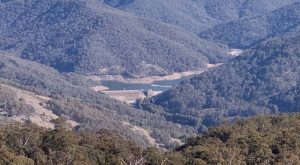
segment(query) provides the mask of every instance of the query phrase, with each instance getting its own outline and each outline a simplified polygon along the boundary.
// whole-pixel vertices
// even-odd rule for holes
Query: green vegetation
[[[144,151],[133,143],[109,131],[103,130],[93,134],[91,133],[76,133],[70,130],[69,126],[65,123],[63,119],[57,119],[55,122],[57,127],[53,130],[46,130],[30,124],[20,125],[22,124],[13,124],[1,127],[0,130],[1,137],[0,142],[1,142],[0,153],[0,164],[23,165],[30,165],[37,164],[41,165],[45,164],[50,165],[63,165],[68,164],[79,165],[97,165],[95,164],[119,165],[125,162],[127,163],[137,161],[143,156]]]
[[[91,165],[95,164],[122,165],[139,162],[138,165],[159,165],[163,164],[168,165],[192,165],[243,164],[251,165],[260,164],[300,164],[300,147],[299,143],[300,127],[300,114],[291,114],[289,115],[284,115],[265,117],[256,117],[252,119],[244,120],[238,120],[231,124],[226,123],[214,128],[209,129],[206,133],[198,137],[190,138],[185,145],[178,147],[176,150],[163,153],[154,148],[142,149],[132,142],[125,139],[107,130],[102,130],[96,133],[92,133],[80,132],[76,133],[72,131],[62,118],[55,120],[56,126],[55,130],[46,130],[30,124],[13,124],[1,126],[0,131],[1,136],[0,141],[0,164],[24,164],[29,165],[38,164],[61,165],[66,164],[77,165]]]
[[[300,127],[300,114],[294,114],[292,115],[284,115],[269,117],[257,117],[245,121],[241,120],[236,121],[234,125],[226,124],[209,130],[208,132],[201,136],[196,138],[192,138],[183,146],[178,148],[174,154],[172,155],[175,160],[179,159],[176,155],[180,155],[183,163],[176,163],[179,164],[208,164],[212,165],[223,164],[233,165],[238,164],[245,164],[249,165],[262,164],[300,164],[300,147],[299,143]]]
[[[297,165],[298,157],[297,126],[288,121],[298,122],[299,115],[264,118],[256,118],[245,122],[240,120],[233,126],[226,125],[211,129],[201,137],[190,139],[187,144],[173,152],[162,154],[153,149],[141,150],[138,146],[146,148],[151,145],[148,136],[155,138],[155,143],[164,148],[174,148],[179,140],[185,141],[187,137],[206,132],[208,128],[226,121],[232,122],[237,118],[247,118],[258,115],[299,112],[300,106],[300,39],[299,0],[126,0],[0,0],[0,125],[8,123],[11,116],[29,116],[36,108],[20,98],[18,93],[4,86],[50,98],[38,105],[41,109],[51,111],[57,115],[77,122],[76,133],[60,125],[55,130],[48,130],[28,124],[14,124],[0,127],[0,159],[2,164],[34,164],[59,164],[118,164],[141,160],[148,164],[220,164],[246,162],[246,164],[286,163],[288,159]],[[90,88],[101,84],[88,79],[87,75],[108,74],[135,77],[151,76],[205,68],[207,63],[224,63],[223,65],[185,81],[179,85],[155,97],[137,102],[137,109],[110,98],[103,94],[94,92]],[[228,46],[246,49],[242,55],[233,59],[227,54]],[[121,137],[103,129],[117,132]],[[133,129],[139,127],[143,134]],[[273,120],[278,121],[280,125],[273,124]],[[283,140],[288,133],[292,137],[286,137],[287,141]],[[126,139],[133,140],[134,144]]]
[[[300,10],[299,12],[300,2],[296,2],[289,5],[278,9],[274,11],[267,14],[262,15],[255,17],[245,18],[217,25],[210,29],[206,31],[200,32],[200,37],[221,43],[227,44],[231,47],[245,49],[249,48],[267,39],[278,36],[286,34],[291,36],[299,34],[300,18]]]
[[[262,15],[282,7],[293,3],[294,2],[299,2],[299,0],[225,0],[227,1],[221,0],[153,0],[149,1],[145,0],[99,0],[111,6],[127,12],[133,13],[133,14],[157,20],[180,27],[197,34],[202,31],[219,24],[242,18],[252,18],[257,16]]]
[[[145,102],[144,110],[156,113],[162,113],[171,121],[201,129],[202,125],[209,126],[215,125],[224,119],[230,119],[238,116],[245,117],[261,114],[265,114],[283,112],[299,112],[299,88],[300,52],[298,47],[300,43],[300,35],[290,37],[276,38],[265,42],[247,51],[242,55],[216,69],[207,72],[184,82],[180,85],[153,98],[151,102]],[[152,102],[157,105],[151,105]]]
[[[164,117],[159,114],[155,114],[135,109],[127,105],[115,100],[109,98],[103,94],[97,93],[89,89],[94,85],[99,85],[99,83],[88,80],[83,76],[72,73],[61,74],[54,69],[37,63],[15,57],[10,54],[3,53],[0,57],[0,78],[1,82],[17,88],[23,90],[50,97],[45,107],[57,115],[72,119],[80,124],[79,130],[97,131],[103,129],[113,130],[143,146],[148,146],[150,145],[144,135],[133,131],[129,127],[124,125],[123,122],[127,122],[139,126],[148,130],[152,137],[156,139],[159,144],[165,145],[165,147],[175,147],[174,143],[170,142],[170,137],[179,138],[183,136],[191,136],[196,130],[188,126],[180,127],[176,124],[167,121]],[[22,100],[15,100],[14,96],[16,94],[4,88],[2,88],[0,94],[0,101],[6,105],[0,105],[0,111],[8,112],[9,116],[14,114],[28,116],[32,107],[23,103]]]
[[[97,0],[29,0],[15,1],[17,0],[0,2],[0,30],[2,33],[0,40],[0,50],[13,51],[20,57],[38,62],[55,68],[61,72],[76,72],[88,74],[99,74],[101,69],[107,69],[109,74],[121,74],[129,76],[137,76],[162,75],[176,71],[182,71],[199,69],[204,68],[206,63],[211,62],[224,62],[227,58],[225,54],[227,47],[220,44],[215,44],[202,39],[191,33],[170,25],[156,21],[134,16],[116,9],[103,5]]]

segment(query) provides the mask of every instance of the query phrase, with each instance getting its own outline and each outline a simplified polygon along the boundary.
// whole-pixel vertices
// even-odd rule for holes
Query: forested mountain
[[[153,98],[153,103],[165,107],[161,109],[170,120],[183,124],[192,125],[198,128],[202,124],[209,126],[216,124],[221,120],[228,117],[235,117],[239,116],[244,117],[260,114],[283,112],[298,112],[300,108],[299,103],[300,65],[300,38],[299,34],[296,36],[271,39],[247,51],[240,56],[214,70],[209,71],[184,82],[180,85]]]
[[[115,130],[120,134],[139,143],[141,145],[148,146],[156,144],[150,144],[149,139],[145,138],[145,134],[140,133],[132,130],[132,126],[138,126],[142,128],[155,140],[157,144],[165,145],[169,147],[175,144],[169,141],[172,138],[179,138],[183,136],[192,135],[197,131],[190,127],[180,127],[176,124],[167,121],[164,117],[159,114],[154,114],[135,109],[127,105],[101,94],[95,92],[90,89],[91,84],[98,84],[85,78],[76,74],[61,74],[54,69],[43,65],[16,57],[9,53],[1,53],[0,59],[0,112],[4,114],[7,118],[13,117],[14,115],[26,117],[25,120],[33,118],[33,112],[32,101],[24,102],[23,96],[15,97],[22,92],[32,92],[32,95],[39,95],[50,98],[43,103],[42,107],[58,116],[62,116],[77,122],[80,130],[96,131],[100,129],[104,129]],[[20,97],[22,99],[16,99]]]
[[[227,44],[231,47],[245,49],[250,47],[264,40],[287,33],[294,33],[295,30],[299,29],[300,21],[300,2],[297,2],[290,5],[281,8],[270,13],[252,18],[241,19],[218,25],[206,31],[200,33],[200,37]],[[298,32],[295,33],[298,34]]]
[[[31,164],[124,164],[140,161],[150,165],[172,164],[262,164],[299,163],[298,129],[299,115],[291,114],[300,111],[300,0],[0,0],[0,163]],[[183,81],[180,85],[151,98],[139,100],[132,106],[110,98],[104,94],[93,91],[91,87],[100,86],[100,80],[95,81],[92,77],[130,78],[134,80],[142,77],[150,79],[175,72],[195,71],[212,66],[206,64],[219,64],[203,73]],[[259,117],[245,121],[243,119],[258,115],[265,115],[289,112],[289,115],[277,117]],[[215,128],[209,128],[225,121],[236,125],[225,124]],[[176,150],[162,153],[158,151],[176,147]],[[243,52],[240,56],[231,56],[232,51]],[[199,136],[188,140],[186,144],[178,148],[182,144],[190,137]],[[190,74],[185,72],[175,74],[184,75]],[[158,148],[143,149],[151,146]]]
[[[146,72],[150,75],[160,75],[175,71],[181,71],[198,69],[206,67],[206,63],[224,62],[226,59],[226,46],[206,41],[189,32],[168,24],[144,18],[133,16],[128,13],[103,5],[96,0],[57,0],[53,1],[47,0],[20,0],[22,1],[13,0],[0,2],[0,29],[1,33],[0,44],[0,50],[13,51],[22,58],[33,60],[55,68],[62,72],[75,72],[94,74],[98,74],[100,69],[107,69],[110,74],[124,74],[132,76],[141,76],[137,73]]]
[[[227,1],[221,0],[99,0],[105,3],[117,8],[137,15],[154,19],[181,27],[193,32],[198,33],[208,28],[218,24],[242,18],[248,18],[257,16],[262,15],[294,2],[299,2],[299,0],[225,0]]]

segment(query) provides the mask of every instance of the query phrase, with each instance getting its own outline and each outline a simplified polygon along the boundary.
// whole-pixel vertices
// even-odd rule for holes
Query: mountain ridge
[[[162,106],[163,110],[169,118],[169,120],[198,127],[201,123],[207,126],[211,126],[217,124],[224,116],[229,118],[238,116],[247,117],[259,114],[265,114],[283,112],[291,112],[298,111],[297,102],[298,98],[297,91],[293,91],[293,95],[286,95],[286,98],[280,101],[278,94],[299,89],[299,75],[298,68],[300,60],[299,55],[300,55],[298,46],[300,42],[299,34],[298,36],[271,39],[245,52],[240,56],[225,64],[215,69],[194,77],[171,89],[153,98],[153,103]],[[282,104],[290,98],[291,109],[282,107]]]
[[[195,35],[189,32],[168,24],[133,16],[128,13],[103,5],[96,0],[76,1],[72,0],[60,1],[54,1],[44,0],[40,1],[32,0],[30,1],[11,1],[0,4],[1,11],[0,20],[1,24],[0,29],[5,34],[1,36],[0,47],[3,51],[12,50],[19,53],[20,57],[36,61],[53,67],[62,72],[72,72],[74,71],[86,74],[98,74],[100,69],[108,69],[110,74],[122,74],[134,76],[144,67],[142,64],[143,61],[154,66],[150,75],[159,75],[177,71],[186,71],[186,64],[190,64],[189,70],[203,68],[207,62],[225,61],[229,57],[225,56],[227,47],[220,44],[216,44],[200,39]],[[33,7],[33,10],[26,10]]]
[[[197,34],[206,29],[214,26],[218,24],[241,18],[252,17],[265,14],[279,8],[290,4],[294,2],[300,2],[297,0],[256,0],[252,1],[244,0],[230,0],[226,1],[218,0],[198,0],[194,1],[190,0],[158,0],[154,1],[140,0],[130,1],[132,0],[102,0],[101,2],[124,11],[132,13],[137,15],[154,19],[181,27],[185,29],[193,32]]]
[[[252,18],[243,19],[231,21],[231,22],[218,25],[212,28],[207,31],[201,32],[199,36],[203,38],[222,43],[227,44],[231,47],[245,49],[249,48],[262,41],[270,38],[282,35],[291,31],[298,28],[300,24],[300,13],[298,9],[300,6],[300,2],[296,2],[292,4],[285,6],[265,15],[259,16]]]

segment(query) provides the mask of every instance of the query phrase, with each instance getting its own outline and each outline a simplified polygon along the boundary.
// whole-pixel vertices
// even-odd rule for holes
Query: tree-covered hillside
[[[240,120],[235,122],[233,125],[226,124],[209,130],[208,132],[201,136],[196,138],[192,138],[183,146],[178,148],[176,152],[172,156],[174,160],[170,159],[171,164],[175,165],[190,164],[204,165],[221,164],[231,165],[242,164],[252,165],[259,164],[300,164],[300,147],[299,143],[300,125],[300,117],[298,113],[293,115],[287,115],[268,117],[258,117],[245,121]]]
[[[127,164],[140,160],[149,165],[178,164],[276,164],[299,163],[298,129],[299,115],[272,117],[260,117],[245,121],[243,119],[258,115],[300,112],[300,0],[0,0],[0,164],[8,164],[12,162],[16,164]],[[194,71],[212,66],[206,64],[221,64],[201,74],[184,81],[179,85],[154,97],[136,101],[136,108],[110,98],[104,94],[95,92],[90,88],[102,85],[89,77],[105,75],[113,78],[126,77],[135,78],[166,75],[175,72]],[[145,150],[140,148],[154,146],[163,150],[170,149],[184,143],[187,137],[195,136],[199,133],[204,133],[202,136],[190,139],[186,144],[173,152],[161,153],[152,148]],[[60,116],[73,124],[74,132],[62,125]],[[244,49],[241,56],[231,56],[232,48]],[[235,125],[224,125],[211,129],[207,129],[225,121],[230,123],[237,121]],[[42,125],[46,120],[51,127],[40,128],[32,124]],[[188,75],[191,72],[174,75]],[[22,121],[17,124],[11,121]]]
[[[79,165],[113,164],[118,165],[123,163],[138,162],[144,155],[144,151],[132,142],[121,137],[110,131],[102,130],[97,133],[76,133],[70,130],[68,125],[64,124],[63,119],[57,119],[55,122],[57,127],[53,130],[48,130],[29,124],[22,125],[20,124],[12,124],[1,126],[0,131],[1,136],[0,140],[1,142],[0,153],[0,164],[8,164],[31,165],[37,164],[42,165],[61,165],[70,164],[74,165],[81,164]]]
[[[192,125],[198,128],[202,124],[209,126],[216,124],[223,118],[240,116],[245,117],[260,114],[283,112],[297,112],[300,110],[299,103],[300,65],[300,35],[292,37],[276,38],[265,42],[254,48],[247,51],[239,57],[217,68],[184,82],[180,85],[161,94],[153,98],[152,102],[163,107],[159,109],[164,111],[170,120],[183,124]]]
[[[253,18],[249,18],[236,20],[218,25],[206,31],[200,33],[200,37],[218,42],[227,44],[231,47],[245,49],[251,47],[256,44],[267,39],[285,34],[286,33],[295,33],[294,35],[298,34],[294,29],[299,29],[300,21],[300,2],[297,2],[290,5],[281,8],[265,15],[258,16]]]
[[[145,146],[154,145],[149,143],[149,139],[145,138],[145,135],[132,130],[132,128],[124,123],[128,123],[134,126],[138,126],[148,131],[149,135],[156,140],[157,144],[165,145],[165,147],[171,147],[176,143],[170,142],[170,138],[179,138],[185,136],[190,136],[197,131],[190,127],[181,127],[176,124],[167,121],[164,117],[159,114],[154,114],[135,109],[121,102],[114,100],[103,94],[97,93],[89,89],[93,85],[97,85],[97,83],[86,79],[85,77],[75,74],[61,74],[54,69],[34,62],[18,58],[12,54],[6,53],[1,53],[0,58],[0,108],[1,116],[9,118],[14,115],[31,117],[32,107],[29,103],[24,103],[24,101],[17,99],[18,91],[27,91],[50,98],[46,103],[43,103],[43,107],[56,115],[66,117],[79,123],[79,129],[82,130],[96,131],[100,129],[105,129],[114,130],[126,137],[136,141],[139,144]],[[12,90],[4,86],[10,86],[17,90]]]
[[[185,145],[179,147],[175,150],[163,153],[153,148],[144,149],[139,147],[134,143],[125,139],[110,131],[102,130],[96,133],[79,132],[75,133],[70,128],[61,118],[54,121],[56,125],[55,129],[51,130],[43,129],[29,123],[25,124],[16,124],[0,125],[0,132],[1,136],[0,141],[0,162],[1,164],[52,165],[63,165],[67,164],[74,165],[94,165],[98,164],[117,165],[133,164],[142,165],[189,165],[244,164],[250,165],[261,164],[300,164],[300,147],[299,143],[300,125],[300,118],[299,114],[292,114],[286,115],[263,117],[258,117],[247,120],[238,120],[233,124],[226,123],[209,130],[201,136],[190,138]]]
[[[166,74],[170,72],[190,70],[204,68],[208,62],[214,63],[226,61],[226,46],[206,41],[189,32],[168,24],[131,15],[127,13],[102,4],[96,0],[57,0],[53,1],[49,0],[13,0],[0,2],[0,29],[1,33],[0,38],[0,50],[13,51],[22,58],[33,60],[53,67],[62,72],[74,72],[96,74],[100,73],[100,70],[108,70],[108,74],[122,74],[132,76],[141,76]]]
[[[122,10],[128,12],[141,16],[162,21],[168,23],[178,26],[195,33],[198,33],[208,28],[218,24],[242,18],[248,18],[257,16],[262,15],[282,7],[290,4],[294,2],[299,2],[299,0],[225,0],[158,0],[99,0],[107,4]]]

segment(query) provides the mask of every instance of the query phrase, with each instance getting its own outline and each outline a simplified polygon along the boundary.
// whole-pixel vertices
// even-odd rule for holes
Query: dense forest
[[[151,100],[149,106],[149,101],[145,101],[144,109],[150,111],[154,109],[165,114],[169,120],[199,128],[204,124],[206,126],[211,126],[216,124],[224,118],[229,118],[238,116],[245,117],[261,114],[265,114],[283,112],[299,112],[299,78],[300,54],[299,49],[300,39],[299,35],[292,37],[276,38],[265,42],[247,51],[239,57],[215,69],[186,81],[180,85],[159,95]],[[157,105],[151,106],[151,102]]]
[[[234,125],[228,124],[224,124],[218,127],[210,129],[207,133],[199,137],[189,139],[187,143],[184,146],[177,148],[174,156],[182,159],[176,160],[177,164],[197,164],[201,165],[210,164],[210,165],[223,164],[233,165],[238,164],[246,164],[250,165],[261,164],[300,164],[300,147],[299,143],[300,125],[300,118],[299,114],[293,114],[291,115],[284,115],[268,117],[257,117],[245,121],[241,120],[236,121]]]
[[[41,165],[45,164],[50,165],[63,165],[67,164],[80,165],[113,164],[118,165],[132,162],[136,162],[142,159],[146,151],[144,151],[132,142],[126,140],[112,132],[106,130],[102,130],[94,134],[88,133],[74,133],[62,118],[55,120],[56,126],[54,130],[47,130],[36,126],[29,123],[25,124],[10,124],[1,126],[0,131],[1,136],[0,159],[0,164],[32,165],[37,164]]]
[[[100,70],[107,70],[107,74],[121,74],[129,76],[138,76],[163,75],[168,73],[205,68],[207,63],[225,62],[228,57],[226,55],[227,46],[203,40],[196,35],[189,32],[173,26],[153,20],[137,17],[113,8],[103,5],[97,0],[90,0],[86,1],[80,0],[59,0],[55,1],[45,0],[13,1],[0,2],[0,30],[3,35],[0,35],[0,50],[9,51],[14,51],[19,56],[23,58],[33,60],[55,68],[61,72],[78,72],[88,74],[101,74]]]
[[[36,164],[61,165],[66,164],[79,165],[92,165],[96,164],[123,165],[129,164],[146,165],[190,165],[195,164],[203,165],[208,164],[212,165],[223,164],[299,164],[300,162],[300,147],[299,143],[300,119],[299,113],[290,115],[285,115],[265,117],[258,117],[247,120],[238,120],[233,124],[224,123],[220,126],[210,129],[205,133],[198,137],[190,138],[185,145],[179,147],[172,151],[163,153],[154,148],[143,149],[134,144],[134,143],[123,138],[110,131],[104,130],[94,133],[80,132],[76,133],[66,124],[62,118],[55,120],[56,126],[54,130],[46,130],[31,124],[14,124],[2,125],[0,129],[1,138],[0,159],[0,164],[18,164],[31,165]]]
[[[295,35],[299,34],[300,17],[300,13],[299,9],[300,5],[300,2],[297,2],[281,8],[264,15],[256,16],[258,17],[245,18],[224,23],[216,26],[206,31],[201,32],[199,36],[203,38],[209,39],[218,42],[227,44],[231,47],[245,49],[249,48],[267,39],[288,33],[292,33],[288,35]]]
[[[180,27],[197,34],[207,29],[216,25],[238,19],[250,18],[258,16],[263,15],[277,9],[293,3],[294,2],[299,2],[299,0],[229,0],[223,1],[225,0],[150,0],[101,0],[106,4],[119,9],[136,15],[153,19],[157,20]],[[260,26],[259,24],[256,25]]]

